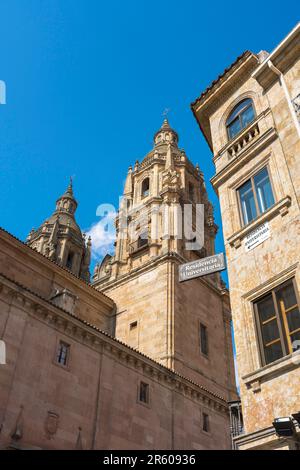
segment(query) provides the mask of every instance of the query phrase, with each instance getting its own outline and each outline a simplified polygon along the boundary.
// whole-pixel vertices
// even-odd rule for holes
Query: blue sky
[[[217,200],[209,182],[214,172],[210,151],[190,110],[190,103],[229,65],[247,48],[258,53],[261,49],[272,50],[297,22],[298,2],[292,1],[277,4],[273,1],[247,2],[153,1],[49,0],[0,0],[0,42],[1,46],[0,79],[5,81],[7,88],[7,104],[0,106],[0,225],[23,240],[32,227],[37,227],[52,213],[56,199],[64,190],[71,174],[74,178],[74,189],[78,201],[77,220],[82,228],[87,229],[97,222],[96,209],[100,203],[117,203],[129,165],[142,158],[151,147],[153,134],[161,125],[164,108],[170,108],[169,120],[180,136],[180,144],[194,163],[198,162],[205,176],[210,197],[215,205],[217,223],[221,226]],[[217,241],[217,251],[223,251],[221,229]]]

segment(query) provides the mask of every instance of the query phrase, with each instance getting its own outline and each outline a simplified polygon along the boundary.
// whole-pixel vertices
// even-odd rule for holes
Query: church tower
[[[202,172],[187,157],[183,149],[178,148],[178,135],[166,119],[154,136],[154,146],[141,162],[136,161],[134,167],[129,167],[119,211],[116,221],[116,240],[114,256],[107,255],[95,269],[93,285],[113,299],[117,306],[115,321],[115,333],[116,337],[170,368],[230,399],[235,398],[235,385],[230,326],[231,318],[228,293],[219,275],[215,274],[183,283],[178,281],[178,265],[214,254],[217,227],[214,221],[212,205],[208,199]]]
[[[86,240],[80,229],[75,219],[75,214],[77,207],[77,202],[73,193],[72,179],[65,193],[56,201],[56,209],[49,219],[44,222],[37,230],[32,229],[27,238],[27,244],[38,251],[72,272],[77,276],[89,282],[90,278],[89,268],[91,253],[91,239]]]

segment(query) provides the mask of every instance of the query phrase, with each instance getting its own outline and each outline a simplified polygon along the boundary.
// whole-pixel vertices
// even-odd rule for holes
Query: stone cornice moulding
[[[249,51],[247,51],[244,57],[240,57],[237,63],[232,66],[224,75],[219,78],[205,94],[192,103],[192,107],[196,113],[204,109],[207,111],[211,109],[210,107],[217,101],[217,106],[225,99],[227,98],[228,93],[233,93],[239,83],[249,76],[250,71],[252,71],[258,66],[258,60],[257,56]],[[229,89],[224,92],[224,88],[228,88]]]
[[[233,438],[234,442],[238,445],[240,446],[255,443],[257,444],[258,439],[268,439],[268,441],[273,441],[276,436],[276,441],[278,438],[275,431],[275,430],[273,426],[272,426],[252,432],[251,433],[243,434]]]
[[[102,287],[100,280],[94,282],[95,290],[99,285],[99,290],[100,292],[112,289],[121,285],[127,282],[129,278],[132,279],[146,272],[155,267],[162,262],[171,261],[175,260],[178,264],[189,262],[184,258],[175,252],[171,252],[164,255],[160,255],[151,260],[146,264],[141,267],[138,267],[123,275],[118,278],[105,283]],[[216,293],[221,296],[230,296],[227,288],[222,288],[220,289],[214,285],[211,281],[207,280],[202,277],[198,277],[200,278],[194,279],[202,283],[211,289]]]
[[[212,408],[217,412],[228,415],[228,408],[227,403],[224,398],[206,389],[200,385],[155,361],[142,353],[134,349],[91,324],[56,306],[47,300],[30,291],[23,286],[8,278],[4,275],[0,273],[0,295],[4,293],[8,296],[13,296],[16,301],[16,305],[23,310],[26,314],[34,317],[54,328],[62,333],[71,337],[76,341],[80,341],[89,347],[99,352],[106,353],[115,357],[122,362],[138,370],[142,370],[143,374],[162,383],[182,392],[186,396],[199,401],[203,404]]]
[[[213,150],[212,139],[209,118],[233,93],[241,87],[246,80],[250,77],[253,70],[257,68],[259,58],[250,51],[247,51],[234,62],[216,81],[191,104],[191,108],[195,118],[211,150]]]
[[[112,308],[115,306],[114,301],[103,293],[100,292],[91,285],[75,275],[70,271],[62,266],[51,260],[46,256],[32,248],[28,245],[4,229],[0,227],[0,241],[2,237],[8,244],[12,246],[17,245],[17,248],[21,250],[24,254],[29,256],[34,259],[39,263],[46,264],[52,272],[56,273],[60,276],[65,277],[76,285],[79,289],[84,290],[94,298],[96,302],[103,303],[103,304]]]
[[[248,133],[251,128],[255,127],[260,121],[271,113],[271,109],[268,107],[255,118],[255,120],[250,123],[240,132],[233,139],[227,140],[226,144],[213,156],[213,162],[215,165],[217,161],[225,156],[227,151],[231,147],[237,142],[242,139]],[[255,141],[251,141],[250,145],[247,145],[243,151],[248,150],[252,144],[253,145],[257,140],[265,134],[261,134]],[[238,157],[229,157],[230,161]],[[246,96],[249,96],[249,93],[245,93]],[[267,133],[270,130],[268,129]]]
[[[210,180],[216,192],[218,191],[218,188],[243,166],[266,147],[276,139],[278,135],[276,129],[272,127],[270,128],[258,138],[248,147],[248,146],[235,157],[231,158],[227,164],[214,176]]]
[[[258,393],[261,389],[261,384],[267,381],[300,367],[300,359],[299,354],[300,353],[296,352],[280,359],[257,370],[249,374],[243,376],[242,379],[248,389],[252,389],[253,393]],[[298,361],[294,359],[297,357]]]
[[[286,196],[273,205],[273,206],[257,218],[252,222],[235,233],[228,238],[227,241],[232,247],[239,248],[241,245],[242,241],[245,237],[247,235],[255,229],[260,225],[267,221],[272,219],[275,216],[280,213],[282,216],[286,215],[291,204],[291,196]]]
[[[246,300],[247,302],[251,302],[258,298],[262,296],[269,291],[293,277],[294,277],[298,268],[299,262],[297,262],[287,268],[266,281],[243,295],[242,298]]]

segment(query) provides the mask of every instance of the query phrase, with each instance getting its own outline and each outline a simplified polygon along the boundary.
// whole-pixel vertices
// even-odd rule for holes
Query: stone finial
[[[27,237],[26,241],[29,242],[32,238],[33,235],[35,231],[34,228],[32,228]]]
[[[202,174],[202,172],[201,171],[198,163],[196,163],[196,168],[195,166],[198,177],[199,176],[203,175]]]
[[[73,197],[73,180],[71,175],[70,178],[70,179],[68,187],[65,193],[65,195],[71,195],[69,196]]]
[[[128,172],[125,183],[124,190],[124,195],[128,195],[132,193],[132,168],[133,167],[129,166]]]
[[[91,236],[89,236],[87,242],[86,241],[86,246],[88,250],[91,250],[92,241]]]
[[[59,217],[58,214],[55,220],[54,224],[52,228],[51,233],[49,240],[49,244],[51,244],[56,245],[57,241],[57,237],[59,228]]]
[[[171,129],[171,128],[170,126],[167,118],[165,118],[161,127],[161,129]]]
[[[174,164],[172,154],[171,144],[169,142],[168,147],[166,157],[165,169],[174,169]]]

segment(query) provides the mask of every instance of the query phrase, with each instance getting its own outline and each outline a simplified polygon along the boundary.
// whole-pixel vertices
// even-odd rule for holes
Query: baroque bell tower
[[[183,150],[178,147],[178,135],[166,118],[161,127],[154,135],[154,146],[141,162],[136,161],[134,167],[129,167],[119,211],[116,221],[116,240],[114,256],[106,255],[101,264],[96,266],[93,278],[93,286],[113,299],[117,307],[115,318],[115,333],[116,337],[166,366],[230,399],[235,398],[235,385],[230,326],[231,318],[228,293],[219,275],[215,274],[183,283],[178,281],[178,265],[214,254],[217,227],[214,221],[212,204],[208,199],[203,176],[198,165],[194,166]]]
[[[57,199],[54,213],[36,230],[32,229],[27,238],[27,244],[57,263],[73,272],[72,273],[88,282],[90,278],[89,268],[91,255],[91,239],[86,240],[85,236],[82,232],[75,219],[75,213],[78,205],[73,193],[73,189],[72,180],[70,180],[70,184],[62,196]]]

